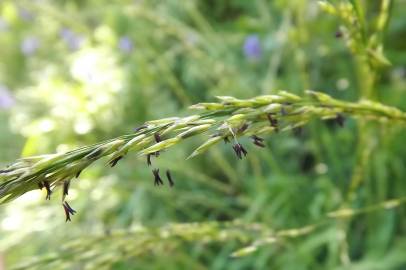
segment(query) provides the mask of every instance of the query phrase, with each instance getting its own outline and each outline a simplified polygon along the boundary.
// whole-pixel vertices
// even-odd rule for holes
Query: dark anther
[[[73,215],[77,212],[72,208],[71,208],[69,204],[65,201],[63,204],[63,206],[65,213],[66,218],[66,222],[69,221],[71,221],[70,215]]]
[[[168,171],[167,169],[166,174],[170,187],[174,186],[174,182],[173,182],[169,169]]]
[[[162,141],[162,139],[158,132],[154,134],[154,138],[156,143],[158,143]],[[161,154],[159,153],[161,152],[157,151],[152,154],[156,155],[154,156],[157,157]]]
[[[341,38],[343,35],[343,33],[339,30],[335,32],[335,37],[337,38]]]
[[[276,131],[278,131],[278,120],[275,118],[273,118],[272,114],[268,113],[270,114],[267,114],[267,117],[269,121],[271,126],[275,128]]]
[[[76,174],[75,176],[77,179],[80,175],[82,171],[83,170],[79,170]]]
[[[63,183],[63,196],[64,196],[68,195],[70,184],[70,180],[65,180]]]
[[[252,140],[253,138],[253,143],[259,147],[263,147],[261,148],[265,147],[265,144],[263,143],[264,139],[255,135],[251,136]]]
[[[264,148],[265,146],[262,142],[254,140],[253,142],[256,146]]]
[[[345,119],[343,115],[339,113],[338,113],[335,120],[336,120],[337,124],[341,127],[345,126],[344,125]]]
[[[118,161],[122,159],[123,157],[124,156],[119,156],[109,162],[110,166],[113,167],[118,163]]]
[[[135,130],[133,131],[137,132],[148,127],[145,123],[144,125],[142,125],[133,129]]]
[[[245,156],[246,156],[248,152],[244,149],[242,145],[240,143],[240,146],[241,150],[244,155]]]
[[[239,128],[237,131],[237,133],[242,133],[248,128],[248,124],[245,123],[240,127]]]
[[[233,148],[236,154],[239,159],[242,159],[241,151],[239,147],[238,148],[238,144],[234,145],[233,144]]]
[[[47,193],[46,198],[46,200],[50,200],[51,195],[52,193],[49,182],[47,181],[43,181],[43,185],[46,189]]]
[[[149,167],[152,163],[151,162],[151,155],[153,154],[147,154],[147,164]]]
[[[286,107],[281,107],[280,113],[282,114],[280,115],[287,115],[288,114],[285,108]]]
[[[236,143],[238,144],[233,145],[233,148],[236,154],[239,159],[242,159],[242,153],[245,157],[247,154],[247,152],[240,143]]]
[[[252,135],[251,138],[258,141],[263,142],[264,140],[264,139],[256,135]]]
[[[156,143],[158,143],[162,141],[162,139],[160,135],[158,134],[160,133],[155,133],[154,136]]]
[[[159,175],[159,169],[154,169],[152,170],[154,177],[154,185],[157,186],[162,185],[164,184],[162,180]]]
[[[229,143],[230,141],[228,136],[224,137],[223,139],[225,143]]]

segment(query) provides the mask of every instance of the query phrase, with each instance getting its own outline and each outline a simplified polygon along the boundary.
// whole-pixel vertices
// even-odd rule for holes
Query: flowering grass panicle
[[[356,117],[365,119],[406,123],[406,113],[398,109],[375,102],[364,100],[355,103],[337,100],[324,93],[307,91],[307,97],[301,97],[285,91],[280,91],[276,94],[259,96],[248,99],[238,99],[234,97],[222,96],[217,97],[219,102],[194,104],[191,108],[199,111],[199,113],[184,117],[173,117],[146,122],[132,133],[99,143],[83,147],[64,153],[43,155],[19,159],[0,171],[0,203],[6,203],[29,191],[39,188],[45,188],[47,192],[46,199],[50,199],[53,192],[59,186],[63,187],[62,200],[67,222],[75,212],[65,200],[72,179],[79,177],[81,172],[94,162],[104,157],[108,157],[107,164],[114,168],[129,152],[135,152],[140,157],[146,157],[148,167],[152,164],[151,157],[157,157],[165,150],[192,136],[205,135],[207,139],[187,158],[191,158],[203,153],[220,141],[232,142],[232,146],[237,158],[241,159],[247,155],[247,149],[238,141],[238,137],[248,137],[252,139],[253,144],[261,148],[265,147],[264,140],[259,135],[295,129],[304,125],[313,119],[333,119],[342,127],[346,116]],[[157,167],[152,170],[154,178],[154,185],[159,186],[164,184]],[[165,172],[170,187],[175,184],[169,171]]]

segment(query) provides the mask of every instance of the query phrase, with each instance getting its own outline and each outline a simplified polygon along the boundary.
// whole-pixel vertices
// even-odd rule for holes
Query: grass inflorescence
[[[346,116],[395,122],[406,122],[406,114],[396,108],[365,100],[358,102],[348,102],[335,99],[326,94],[312,91],[306,91],[307,97],[302,97],[280,90],[277,94],[259,96],[249,99],[239,99],[228,96],[218,96],[219,102],[194,104],[191,108],[199,111],[199,113],[184,117],[174,117],[149,121],[135,129],[133,133],[64,153],[50,154],[19,159],[0,171],[0,203],[6,203],[32,190],[45,188],[47,192],[46,199],[50,199],[53,192],[58,186],[63,186],[62,200],[67,222],[75,212],[65,200],[68,194],[71,180],[80,176],[81,172],[94,162],[104,157],[108,157],[107,164],[112,167],[116,166],[129,152],[135,152],[140,157],[146,157],[148,167],[153,165],[152,157],[156,158],[165,150],[177,144],[190,137],[205,134],[207,140],[193,151],[188,158],[194,157],[203,153],[221,141],[229,142],[237,157],[242,160],[248,153],[246,149],[239,141],[239,137],[250,137],[255,145],[259,147],[265,147],[264,141],[259,135],[285,131],[301,127],[313,119],[333,119],[342,127]],[[165,185],[158,168],[152,168],[155,186]],[[174,184],[171,173],[167,170],[165,174],[171,188]]]
[[[242,247],[230,253],[230,257],[246,257],[266,245],[279,244],[281,248],[285,248],[283,244],[290,240],[303,237],[324,229],[338,220],[353,218],[373,212],[393,209],[402,205],[406,202],[406,197],[393,199],[362,208],[345,208],[329,213],[323,218],[313,223],[301,227],[277,230],[269,227],[269,224],[261,223],[247,223],[240,220],[187,223],[168,224],[161,227],[146,227],[138,225],[128,229],[99,231],[67,242],[60,246],[55,252],[43,254],[30,260],[18,264],[14,269],[54,269],[63,265],[70,268],[76,268],[85,263],[89,269],[105,269],[123,260],[130,260],[147,253],[159,254],[161,250],[166,250],[191,242],[196,242],[205,245],[235,241]],[[69,211],[69,206],[66,202],[65,211]]]

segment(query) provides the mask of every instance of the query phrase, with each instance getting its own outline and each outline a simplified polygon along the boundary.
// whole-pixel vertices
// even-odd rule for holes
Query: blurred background
[[[1,0],[0,5],[0,159],[2,167],[22,156],[61,152],[128,133],[147,120],[189,114],[187,107],[194,103],[214,100],[215,95],[229,95],[246,98],[282,89],[301,95],[307,89],[322,91],[342,100],[355,101],[361,98],[360,84],[364,78],[357,76],[354,58],[339,33],[341,24],[336,18],[322,12],[314,0],[191,0],[183,1],[31,0],[23,1]],[[260,224],[274,231],[302,227],[322,221],[328,213],[345,205],[360,209],[386,200],[406,197],[406,150],[403,130],[391,125],[373,124],[367,144],[359,145],[361,131],[357,121],[348,118],[343,129],[329,122],[314,121],[299,133],[279,133],[266,138],[267,149],[261,151],[246,143],[250,153],[245,161],[237,160],[229,146],[221,145],[192,160],[184,160],[202,140],[194,138],[170,150],[155,161],[160,167],[171,169],[176,186],[154,188],[151,172],[144,162],[131,154],[114,169],[108,169],[102,161],[92,166],[73,182],[68,200],[78,212],[71,223],[66,223],[58,195],[46,202],[44,191],[33,191],[0,208],[0,260],[5,269],[47,254],[57,253],[61,260],[54,263],[51,269],[92,269],[93,258],[78,261],[57,252],[63,244],[75,240],[79,243],[91,235],[113,230],[129,230],[134,227],[157,228],[171,224],[238,221],[247,224]],[[146,249],[131,256],[115,253],[113,259],[104,261],[103,268],[115,269],[406,269],[406,208],[402,206],[389,210],[380,210],[342,220],[332,220],[308,234],[279,243],[264,245],[243,257],[233,258],[229,254],[258,239],[254,236],[208,242],[198,237],[187,240],[177,238],[150,245]],[[379,70],[375,86],[377,101],[406,110],[406,1],[394,1],[384,39],[385,51],[393,66]],[[352,201],[347,201],[349,186],[355,174],[360,175],[361,182]],[[367,18],[373,20],[379,10],[379,1],[366,2]],[[108,241],[101,245],[94,245],[95,253],[104,256],[111,252]],[[361,163],[358,157],[368,147],[368,159]],[[137,240],[127,239],[130,244]]]

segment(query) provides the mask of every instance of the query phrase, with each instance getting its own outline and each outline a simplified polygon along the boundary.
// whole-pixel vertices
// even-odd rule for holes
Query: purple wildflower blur
[[[28,36],[30,37],[25,37],[20,46],[21,51],[24,55],[29,56],[34,54],[40,46],[40,44],[39,39],[33,36]]]
[[[80,35],[77,34],[71,30],[67,28],[63,28],[60,32],[60,35],[62,39],[66,44],[71,51],[73,51],[78,50],[81,46],[84,40],[84,37]]]
[[[8,109],[15,105],[15,100],[12,94],[8,88],[4,85],[1,85],[0,83],[0,109]]]
[[[243,47],[243,50],[245,57],[251,60],[257,60],[261,57],[262,53],[262,49],[259,37],[256,35],[249,35],[245,40]]]
[[[131,39],[127,36],[124,36],[120,38],[118,44],[119,49],[124,53],[131,53],[133,49],[134,45]]]
[[[18,9],[18,13],[19,17],[25,21],[27,21],[28,22],[33,20],[34,18],[34,14],[25,8],[21,7],[19,8]]]

